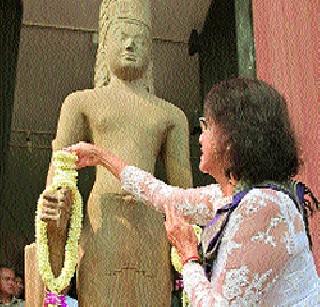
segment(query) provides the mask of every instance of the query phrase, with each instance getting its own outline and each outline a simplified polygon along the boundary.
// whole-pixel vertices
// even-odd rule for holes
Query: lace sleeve
[[[258,191],[256,195],[249,193],[243,200],[240,205],[232,214],[218,254],[217,263],[217,270],[211,284],[207,280],[201,267],[194,264],[185,265],[183,274],[185,289],[191,299],[192,306],[256,306],[277,279],[281,271],[286,265],[290,256],[300,244],[293,239],[299,237],[298,233],[303,234],[303,225],[301,217],[294,208],[294,204],[286,199],[282,200],[278,192],[268,191]],[[293,207],[292,212],[287,211],[289,206]]]
[[[188,295],[192,307],[204,307],[221,306],[222,298],[220,294],[216,292],[214,288],[205,276],[204,271],[200,264],[192,263],[188,263],[184,265],[183,272],[183,277],[184,289]]]
[[[221,190],[219,185],[211,185],[204,187],[192,189],[183,189],[165,184],[165,183],[155,178],[149,173],[143,171],[136,167],[130,166],[124,168],[120,176],[121,180],[122,188],[126,191],[134,195],[136,199],[143,201],[150,205],[154,206],[159,211],[164,212],[164,205],[168,203],[175,206],[177,210],[185,216],[190,223],[201,225],[204,225],[211,220],[217,208],[220,207],[231,201],[229,197],[223,197]]]

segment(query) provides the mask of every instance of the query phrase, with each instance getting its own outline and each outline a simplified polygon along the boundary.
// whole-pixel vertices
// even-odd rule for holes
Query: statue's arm
[[[78,93],[73,93],[68,96],[65,100],[61,107],[60,115],[58,121],[57,127],[56,138],[52,142],[52,152],[67,147],[80,141],[92,141],[91,133],[89,127],[88,119],[84,114],[81,102],[77,99]],[[54,173],[54,169],[51,163],[50,163],[47,177],[47,181],[46,185],[47,187],[51,184]]]
[[[165,148],[164,156],[165,160],[165,164],[168,184],[182,188],[188,188],[192,187],[192,175],[190,163],[189,135],[189,130],[187,118],[181,110],[178,110],[174,115],[172,123],[168,130],[164,148]]]
[[[58,150],[76,143],[80,141],[91,141],[91,132],[90,132],[88,120],[84,113],[84,103],[86,102],[81,99],[81,93],[73,93],[67,97],[62,105],[58,122],[57,127],[56,137],[52,144],[53,151]]]
[[[90,140],[90,135],[87,121],[82,111],[81,105],[77,97],[78,94],[71,94],[66,99],[62,105],[58,122],[56,136],[52,143],[52,152],[58,150],[80,141]],[[61,217],[58,225],[56,221],[47,221],[48,235],[48,241],[51,265],[54,275],[59,275],[64,261],[64,250],[67,237],[69,219],[68,208],[64,208],[61,213]],[[47,188],[50,186],[54,172],[54,166],[50,162],[47,178],[47,182],[46,184]],[[70,206],[70,204],[66,204],[66,206]]]

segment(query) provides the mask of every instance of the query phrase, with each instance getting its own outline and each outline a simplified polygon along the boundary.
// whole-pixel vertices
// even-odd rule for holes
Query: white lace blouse
[[[242,200],[238,207],[231,215],[225,231],[216,260],[213,264],[213,271],[210,283],[207,279],[201,266],[195,263],[189,263],[184,266],[183,273],[184,286],[193,306],[320,306],[320,285],[312,255],[309,249],[302,217],[296,208],[294,202],[284,193],[269,189],[252,189]],[[211,185],[199,188],[185,190],[170,186],[155,178],[150,174],[132,166],[127,166],[121,173],[122,188],[137,198],[153,206],[159,211],[164,212],[164,204],[169,203],[175,206],[192,224],[206,225],[212,218],[218,208],[231,201],[230,197],[223,197],[219,185]]]

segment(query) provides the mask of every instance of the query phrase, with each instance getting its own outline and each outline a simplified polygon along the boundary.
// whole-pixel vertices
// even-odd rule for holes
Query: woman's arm
[[[152,176],[151,174],[133,166],[128,166],[127,163],[107,150],[91,144],[81,142],[66,149],[73,152],[78,156],[77,167],[80,168],[90,166],[101,165],[110,171],[114,176],[120,180],[124,190],[132,194],[138,199],[143,201],[154,207],[158,210],[164,213],[166,205],[175,206],[175,209],[186,217],[188,221],[195,224],[204,225],[211,220],[217,208],[221,207],[230,201],[230,197],[224,197],[219,185],[211,185],[204,187],[192,189],[183,189],[168,185]]]
[[[134,195],[138,199],[143,201],[151,205],[161,212],[165,212],[165,206],[174,206],[178,213],[182,214],[186,218],[189,223],[201,225],[206,225],[213,217],[217,209],[230,202],[230,197],[224,197],[220,188],[220,186],[215,184],[203,187],[190,189],[184,189],[168,185],[162,181],[157,179],[149,173],[142,170],[136,167],[128,166],[123,169],[120,176],[123,189]]]

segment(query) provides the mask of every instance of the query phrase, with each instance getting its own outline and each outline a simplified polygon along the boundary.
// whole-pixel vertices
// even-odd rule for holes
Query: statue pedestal
[[[43,305],[44,295],[44,285],[38,271],[37,262],[36,244],[35,243],[25,246],[25,307],[38,307]]]

